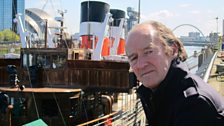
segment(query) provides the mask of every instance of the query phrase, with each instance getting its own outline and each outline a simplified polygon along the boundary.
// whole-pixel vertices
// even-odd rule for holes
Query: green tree
[[[8,29],[6,29],[0,32],[0,41],[19,41],[20,39],[18,35],[14,32]]]
[[[3,41],[4,37],[3,32],[0,32],[0,41]]]

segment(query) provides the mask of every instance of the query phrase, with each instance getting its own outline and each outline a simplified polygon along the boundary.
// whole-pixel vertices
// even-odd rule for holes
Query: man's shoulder
[[[206,104],[212,108],[216,111],[223,114],[221,115],[224,116],[224,98],[214,89],[207,83],[206,83],[201,79],[196,76],[192,75],[186,77],[184,82],[186,86],[186,87],[183,91],[183,95],[186,100],[184,101],[186,102],[190,102],[188,101],[202,103]],[[199,103],[198,105],[200,105]],[[202,102],[203,101],[205,102]]]

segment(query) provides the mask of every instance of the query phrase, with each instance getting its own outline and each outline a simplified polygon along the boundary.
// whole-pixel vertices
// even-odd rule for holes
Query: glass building
[[[16,29],[16,25],[13,21],[14,18],[17,13],[21,13],[22,15],[22,20],[24,25],[25,4],[25,0],[0,0],[0,31],[4,30],[5,29],[10,29],[14,31],[18,31]]]

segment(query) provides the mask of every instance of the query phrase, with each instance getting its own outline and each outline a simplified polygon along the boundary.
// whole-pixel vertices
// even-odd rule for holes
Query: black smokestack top
[[[93,1],[86,1],[81,3],[81,21],[79,22],[103,22],[106,15],[109,11],[110,6],[109,5],[109,4],[103,2]]]
[[[121,10],[115,9],[110,9],[110,13],[112,14],[112,18],[114,19],[112,26],[119,26],[120,22],[121,17],[122,18],[125,18],[125,12]]]

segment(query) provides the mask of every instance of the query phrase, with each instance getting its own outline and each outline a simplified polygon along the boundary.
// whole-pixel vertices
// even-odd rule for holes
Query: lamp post
[[[217,30],[216,28],[217,31],[217,35],[218,33],[218,19],[220,18],[216,17],[215,20],[216,18]]]
[[[141,4],[140,0],[138,2],[138,25],[140,22],[140,4]]]

